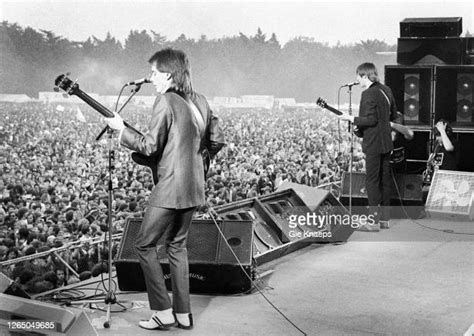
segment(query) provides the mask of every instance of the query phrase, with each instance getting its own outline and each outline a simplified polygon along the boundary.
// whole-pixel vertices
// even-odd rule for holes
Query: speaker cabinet
[[[458,140],[457,145],[459,146],[458,151],[459,149],[459,155],[460,159],[458,163],[457,170],[469,172],[474,172],[474,133],[458,133]]]
[[[227,204],[214,208],[217,214],[225,220],[249,220],[253,222],[254,238],[252,243],[253,247],[253,256],[261,265],[261,256],[277,250],[286,243],[290,242],[290,238],[286,233],[285,228],[277,224],[276,219],[267,210],[264,205],[255,198],[251,198]],[[280,257],[277,254],[275,258]],[[278,204],[279,208],[282,205]]]
[[[188,251],[190,286],[190,291],[196,293],[239,293],[250,289],[252,285],[250,279],[254,277],[254,271],[252,255],[252,248],[253,232],[252,221],[217,220],[217,225],[211,220],[193,220],[189,230],[187,247]],[[127,222],[125,227],[115,263],[116,265],[119,288],[125,291],[135,290],[140,291],[146,290],[145,282],[135,247],[135,242],[142,223],[142,218],[130,218]],[[165,253],[164,238],[157,243],[158,261],[161,263],[167,288],[171,290],[169,263]]]
[[[385,83],[392,89],[397,107],[400,112],[404,114],[404,120],[407,125],[424,125],[430,127],[431,114],[432,108],[431,98],[433,74],[433,66],[427,66],[408,67],[394,66],[385,66]]]
[[[430,133],[429,128],[425,130],[414,130],[414,137],[411,141],[407,141],[405,145],[405,155],[408,160],[427,160],[429,156]]]
[[[474,125],[474,108],[473,104],[474,92],[474,66],[436,66],[436,84],[435,119],[438,120],[442,118],[450,122],[453,127],[468,127],[472,128]]]
[[[308,186],[289,182],[284,182],[279,188],[278,190],[283,190],[290,189],[294,190],[299,197],[304,201],[312,213],[328,218],[333,215],[339,216],[341,218],[346,215],[349,215],[347,208],[342,205],[336,197],[329,191]],[[346,242],[355,230],[349,225],[341,225],[331,222],[329,226],[326,230],[331,232],[331,238],[324,241],[326,242]]]
[[[98,335],[84,311],[72,308],[66,308],[51,304],[14,296],[4,294],[0,294],[0,334],[3,335],[17,335],[66,335],[71,336],[94,335]],[[33,322],[50,322],[48,325],[51,329],[45,327],[42,329],[30,329],[28,333],[26,330],[16,330],[16,332],[9,328],[8,323],[13,321],[18,322],[24,321]]]
[[[289,224],[289,216],[295,216],[304,215],[310,210],[303,201],[293,189],[288,189],[286,190],[280,190],[269,195],[262,196],[258,198],[259,201],[271,215],[273,220],[281,231],[284,238],[284,242],[292,241],[298,239],[294,234],[291,234],[292,231],[297,230],[302,233],[305,229],[298,226],[291,228]]]
[[[465,59],[465,53],[466,43],[464,39],[459,37],[449,37],[445,38],[399,38],[397,46],[397,64],[408,66],[411,65],[436,64],[441,65],[460,65],[464,63]]]
[[[466,38],[465,39],[465,55],[464,64],[467,65],[474,65],[474,37],[468,37]]]
[[[443,170],[439,170],[435,172],[426,203],[426,211],[429,216],[433,218],[467,221],[474,220],[474,173],[468,172],[451,171]]]
[[[400,22],[400,37],[457,37],[461,35],[462,31],[462,17],[439,17],[437,18],[407,18]]]

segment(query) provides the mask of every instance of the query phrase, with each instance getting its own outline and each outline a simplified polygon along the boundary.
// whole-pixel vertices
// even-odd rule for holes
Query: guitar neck
[[[86,93],[83,91],[79,89],[78,88],[74,94],[75,95],[101,114],[105,117],[110,118],[114,117],[114,113],[104,106],[91,97]],[[124,125],[136,132],[140,134],[142,134],[132,126],[125,121],[124,120]]]
[[[79,89],[78,88],[74,94],[94,109],[100,113],[105,117],[109,118],[114,116],[113,112],[98,102],[83,91]]]
[[[333,107],[326,104],[325,108],[330,111],[336,114],[337,115],[341,115],[344,114],[340,111],[334,108]]]

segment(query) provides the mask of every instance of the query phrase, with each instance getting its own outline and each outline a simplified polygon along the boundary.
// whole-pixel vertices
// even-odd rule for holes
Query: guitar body
[[[157,170],[156,168],[158,163],[155,157],[153,157],[147,156],[137,152],[133,152],[131,155],[132,160],[139,165],[141,165],[150,168],[150,169],[152,173],[153,181],[155,185],[158,183],[158,179]]]

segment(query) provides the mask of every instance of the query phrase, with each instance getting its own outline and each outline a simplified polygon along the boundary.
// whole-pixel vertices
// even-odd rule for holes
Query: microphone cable
[[[210,217],[214,223],[221,236],[237,262],[239,266],[245,275],[250,281],[254,287],[270,306],[274,308],[280,315],[304,336],[308,335],[292,321],[277,307],[265,295],[256,284],[254,280],[248,275],[237,256],[228,242],[224,234],[218,224],[213,214],[212,213],[211,208],[208,204],[208,213]]]

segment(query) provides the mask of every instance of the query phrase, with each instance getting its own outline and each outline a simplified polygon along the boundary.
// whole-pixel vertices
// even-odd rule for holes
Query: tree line
[[[93,35],[84,41],[71,41],[50,31],[21,26],[4,20],[0,28],[1,76],[0,93],[24,93],[36,98],[39,91],[51,91],[56,77],[61,73],[70,72],[72,78],[79,78],[78,82],[83,90],[104,95],[116,95],[123,84],[133,79],[142,77],[150,71],[148,60],[155,51],[165,47],[171,47],[183,50],[188,54],[192,67],[193,82],[196,89],[210,98],[215,96],[272,95],[276,97],[290,97],[302,102],[314,101],[319,95],[334,101],[339,85],[354,80],[356,66],[369,60],[377,65],[383,78],[383,65],[396,63],[396,45],[389,45],[383,41],[369,39],[351,44],[337,44],[333,46],[305,36],[294,37],[282,46],[274,32],[269,37],[259,28],[253,37],[240,33],[234,36],[209,39],[203,34],[199,39],[188,38],[183,34],[173,41],[153,30],[131,30],[123,44],[109,33],[102,41]],[[145,88],[141,94],[152,94],[152,88]]]

